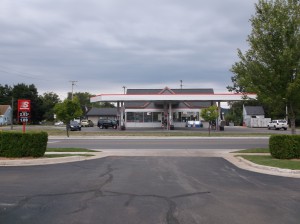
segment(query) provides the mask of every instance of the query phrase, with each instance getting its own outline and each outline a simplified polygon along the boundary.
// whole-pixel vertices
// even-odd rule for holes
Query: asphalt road
[[[238,169],[222,158],[210,158],[196,157],[192,158],[168,157],[108,157],[106,158],[71,163],[40,166],[16,167],[0,167],[0,223],[57,224],[86,224],[100,223],[105,224],[192,224],[196,223],[261,224],[270,223],[274,224],[291,223],[299,224],[300,216],[300,179],[288,178],[259,174]]]
[[[48,142],[48,148],[67,147],[79,147],[91,149],[146,149],[158,150],[169,149],[231,149],[241,149],[256,148],[260,147],[264,148],[268,147],[268,138],[200,138],[194,139],[189,139],[50,139]]]

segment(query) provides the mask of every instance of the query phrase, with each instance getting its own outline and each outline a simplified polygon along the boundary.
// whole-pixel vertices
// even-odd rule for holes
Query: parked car
[[[273,128],[277,130],[281,129],[281,128],[285,130],[287,130],[288,126],[288,124],[286,120],[272,120],[272,121],[268,123],[268,129],[272,129]]]
[[[84,127],[93,127],[94,125],[94,123],[90,120],[81,120],[81,126]]]
[[[64,124],[62,121],[58,121],[53,124],[56,126],[60,126]]]
[[[109,127],[111,127],[115,129],[116,129],[118,125],[117,126],[117,121],[113,120],[108,120],[100,119],[97,124],[97,126],[101,129],[105,128],[106,129]]]
[[[70,121],[69,126],[69,130],[74,131],[81,131],[81,125],[76,121]]]

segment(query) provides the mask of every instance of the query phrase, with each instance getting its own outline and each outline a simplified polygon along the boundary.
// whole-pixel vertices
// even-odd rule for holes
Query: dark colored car
[[[100,119],[97,124],[97,126],[101,129],[105,128],[106,129],[110,127],[111,127],[115,129],[117,128],[117,121],[113,120],[108,120]]]
[[[76,121],[70,121],[69,128],[69,130],[74,131],[81,131],[81,125]]]

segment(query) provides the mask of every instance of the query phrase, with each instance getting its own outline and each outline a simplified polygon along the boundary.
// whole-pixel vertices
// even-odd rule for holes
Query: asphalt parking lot
[[[20,167],[0,167],[0,217],[1,223],[45,223],[108,223],[152,224],[157,223],[177,224],[210,223],[241,223],[245,224],[280,223],[299,223],[300,217],[300,179],[280,177],[256,173],[239,169],[222,158],[196,157],[192,158],[182,157],[125,157],[114,156],[104,158],[78,162],[52,165]]]

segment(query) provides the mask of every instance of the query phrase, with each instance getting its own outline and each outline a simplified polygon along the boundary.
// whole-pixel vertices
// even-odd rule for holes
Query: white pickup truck
[[[272,129],[273,128],[277,130],[282,129],[287,130],[288,126],[288,124],[286,120],[271,120],[273,121],[269,122],[268,127],[268,129]]]

